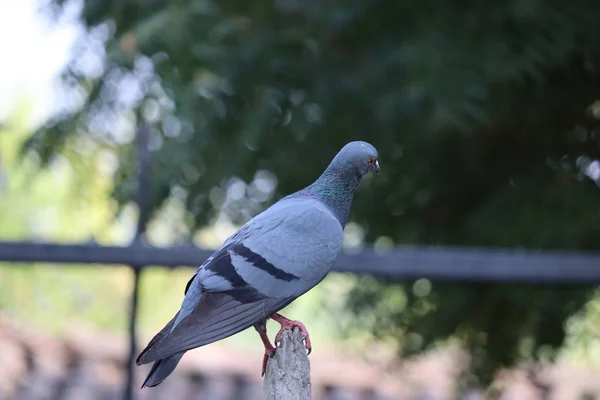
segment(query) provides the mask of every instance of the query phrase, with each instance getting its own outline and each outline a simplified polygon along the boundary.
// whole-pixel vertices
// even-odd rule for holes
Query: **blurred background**
[[[0,242],[15,244],[22,241],[126,247],[135,240],[157,247],[190,246],[213,250],[242,224],[281,197],[312,183],[346,141],[367,140],[379,149],[382,174],[365,180],[355,199],[344,240],[346,254],[400,254],[391,249],[417,249],[424,255],[443,245],[489,252],[560,251],[583,253],[597,260],[600,244],[600,2],[588,0],[554,1],[525,0],[493,1],[280,0],[230,1],[202,0],[7,0],[0,2]],[[416,273],[385,277],[367,273],[378,261],[367,257],[361,275],[335,273],[283,312],[306,323],[315,349],[310,356],[315,399],[600,399],[600,262],[594,279],[567,285],[559,280],[475,281],[467,275],[439,281]],[[262,344],[253,329],[187,354],[175,373],[157,389],[138,390],[148,366],[135,368],[133,388],[126,391],[130,321],[135,308],[138,350],[171,318],[182,302],[185,285],[203,259],[177,270],[151,264],[139,274],[124,264],[15,263],[0,255],[0,336],[0,399],[87,399],[152,398],[260,399]],[[507,277],[523,266],[506,258],[501,267]],[[554,260],[565,277],[575,265]]]

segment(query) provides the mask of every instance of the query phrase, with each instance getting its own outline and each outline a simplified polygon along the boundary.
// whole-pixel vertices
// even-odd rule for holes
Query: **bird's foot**
[[[278,345],[281,341],[283,334],[283,332],[287,329],[293,330],[296,326],[300,331],[303,337],[306,349],[308,350],[308,354],[311,354],[312,348],[310,337],[306,327],[302,322],[294,320],[290,320],[283,316],[277,313],[273,313],[275,314],[270,315],[270,318],[279,323],[280,323],[281,327],[279,331],[275,337],[275,345]]]
[[[266,371],[268,359],[274,356],[276,349],[271,343],[268,337],[266,329],[266,320],[265,320],[258,323],[254,326],[259,334],[262,341],[265,349],[264,354],[262,365],[262,369],[261,376],[264,377]]]
[[[261,375],[263,378],[266,372],[266,371],[268,359],[274,356],[276,351],[276,347],[271,346],[270,348],[265,347],[265,351],[262,364],[262,370]]]

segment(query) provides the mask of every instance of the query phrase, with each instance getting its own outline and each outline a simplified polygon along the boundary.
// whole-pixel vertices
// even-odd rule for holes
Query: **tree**
[[[82,18],[90,33],[64,78],[66,94],[77,100],[33,136],[24,150],[38,152],[44,160],[72,145],[77,135],[111,143],[120,154],[114,196],[122,206],[130,200],[134,189],[132,131],[141,120],[152,124],[152,210],[156,210],[173,194],[184,197],[191,225],[202,226],[222,208],[237,222],[245,220],[284,193],[293,192],[313,180],[339,148],[350,139],[367,139],[381,150],[382,176],[365,184],[350,217],[364,228],[368,242],[385,236],[397,243],[504,246],[598,250],[600,192],[588,167],[599,154],[598,116],[600,30],[596,20],[600,2],[576,0],[570,2],[525,0],[503,2],[375,1],[241,1],[219,2],[211,0],[153,1],[92,0],[85,2]],[[383,334],[395,334],[405,345],[406,332],[421,335],[419,346],[403,346],[405,351],[422,349],[449,335],[459,335],[476,355],[473,366],[484,384],[496,368],[560,345],[564,337],[564,321],[590,299],[591,288],[526,287],[511,285],[435,285],[421,297],[412,294],[411,284],[364,281],[356,287],[350,306],[359,314],[387,300],[373,328]],[[243,195],[248,202],[224,200],[235,176],[249,183],[261,169],[276,174],[276,197],[251,185]],[[405,300],[387,301],[389,291],[406,293]],[[523,340],[531,342],[530,351],[521,352]],[[62,0],[53,3],[59,13]]]

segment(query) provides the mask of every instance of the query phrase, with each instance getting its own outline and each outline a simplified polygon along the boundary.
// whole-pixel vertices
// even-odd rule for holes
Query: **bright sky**
[[[81,30],[76,18],[78,7],[70,7],[70,11],[56,23],[46,16],[39,13],[38,8],[46,2],[38,0],[0,0],[0,121],[25,100],[32,100],[35,106],[32,124],[46,118],[52,109],[53,97],[53,86],[58,75],[69,59],[71,46]]]

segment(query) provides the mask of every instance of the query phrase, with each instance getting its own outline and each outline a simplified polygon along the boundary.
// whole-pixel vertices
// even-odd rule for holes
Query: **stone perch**
[[[294,328],[293,333],[288,330],[284,332],[280,346],[277,348],[274,358],[269,358],[263,385],[263,399],[268,400],[311,400],[311,394],[310,364],[301,334],[297,328]]]

